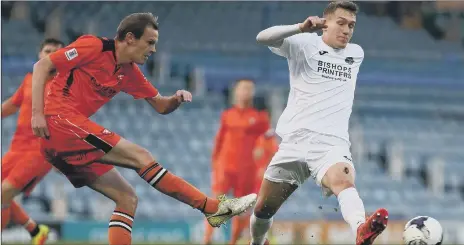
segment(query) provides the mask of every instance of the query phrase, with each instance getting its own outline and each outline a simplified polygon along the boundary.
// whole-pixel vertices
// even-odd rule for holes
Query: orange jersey
[[[136,99],[154,97],[158,95],[157,89],[148,81],[135,63],[124,64],[120,65],[117,64],[115,41],[88,35],[84,35],[68,46],[57,51],[49,56],[57,71],[57,75],[51,84],[45,99],[45,115],[55,115],[67,113],[83,115],[89,117],[118,93],[122,91],[131,95]]]
[[[254,157],[255,163],[258,169],[263,171],[262,172],[264,173],[264,171],[274,155],[277,152],[278,148],[278,143],[275,137],[274,136],[270,136],[263,134],[257,139],[256,144],[254,150]]]
[[[32,129],[31,123],[32,111],[32,73],[28,73],[25,77],[22,83],[11,99],[12,103],[19,108],[19,113],[17,121],[17,127],[10,147],[10,151],[39,151],[40,147],[39,138],[34,135]],[[51,83],[47,82],[47,86]]]
[[[234,107],[223,112],[221,118],[221,123],[219,131],[216,137],[215,144],[213,151],[213,165],[224,169],[221,171],[232,172],[236,172],[241,169],[254,169],[253,154],[253,149],[257,138],[269,129],[270,125],[268,114],[259,111],[253,108],[242,109]]]

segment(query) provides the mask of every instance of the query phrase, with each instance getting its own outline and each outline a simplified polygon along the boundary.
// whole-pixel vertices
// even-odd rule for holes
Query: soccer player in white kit
[[[309,17],[303,23],[270,27],[260,32],[257,36],[258,43],[268,46],[273,53],[287,58],[290,76],[290,91],[287,105],[278,122],[276,131],[282,140],[278,150],[267,168],[254,211],[250,221],[252,244],[269,244],[266,235],[272,223],[272,217],[289,196],[309,177],[313,178],[327,196],[334,194],[338,199],[343,217],[357,236],[356,245],[370,245],[379,234],[386,228],[388,220],[388,211],[382,208],[377,210],[367,220],[363,203],[359,196],[354,184],[355,172],[351,158],[348,126],[353,104],[355,87],[358,72],[364,57],[363,49],[358,45],[349,43],[354,30],[358,8],[355,3],[345,2],[331,2],[324,11],[324,18]],[[315,34],[317,30],[322,30],[322,37]]]

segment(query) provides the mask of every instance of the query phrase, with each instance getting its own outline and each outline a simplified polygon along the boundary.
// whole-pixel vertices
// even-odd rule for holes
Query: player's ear
[[[125,39],[128,44],[132,44],[135,40],[135,37],[133,33],[132,32],[128,32],[127,34],[126,32],[126,36]]]

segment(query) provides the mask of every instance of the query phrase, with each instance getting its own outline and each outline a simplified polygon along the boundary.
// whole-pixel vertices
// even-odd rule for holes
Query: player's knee
[[[344,163],[338,163],[330,168],[327,172],[323,179],[323,183],[326,187],[330,188],[332,192],[336,195],[340,192],[347,188],[354,187],[354,172],[353,168],[348,165]]]
[[[331,188],[332,192],[336,195],[342,191],[348,188],[354,187],[354,182],[349,179],[342,179],[335,181],[332,183],[331,184]]]
[[[136,163],[138,167],[140,169],[154,162],[155,160],[155,159],[151,153],[146,149],[142,147],[138,147],[135,152],[137,157],[136,158]]]
[[[268,219],[272,218],[275,214],[275,210],[274,212],[273,210],[264,208],[264,209],[255,208],[254,213],[254,214],[257,218],[264,219]]]
[[[329,186],[328,186],[335,195],[348,188],[353,187],[354,187],[354,181],[352,177],[348,175],[338,174],[340,175],[337,175],[333,178],[330,179]]]
[[[262,219],[269,219],[273,217],[277,211],[278,208],[274,207],[273,206],[269,204],[265,204],[264,202],[260,202],[258,201],[255,206],[254,211],[253,211],[255,216]]]
[[[138,198],[134,189],[131,186],[131,188],[125,191],[121,191],[118,196],[114,200],[117,206],[124,209],[125,210],[131,211],[135,211],[137,207],[138,202]]]
[[[3,183],[2,181],[1,191],[2,199],[2,203],[4,203],[12,201],[13,199],[19,192],[12,184],[6,181],[4,181]]]

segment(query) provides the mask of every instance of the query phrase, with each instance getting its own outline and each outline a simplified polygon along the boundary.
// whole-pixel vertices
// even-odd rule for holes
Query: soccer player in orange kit
[[[13,137],[9,151],[2,158],[2,168],[1,172],[2,188],[1,192],[2,196],[2,230],[7,226],[10,221],[16,224],[22,225],[30,234],[32,239],[32,243],[36,245],[40,244],[44,244],[47,239],[49,231],[48,227],[44,225],[39,225],[33,220],[29,216],[22,207],[12,199],[23,191],[26,197],[51,169],[52,167],[43,157],[40,152],[40,145],[39,138],[34,135],[31,128],[32,102],[32,73],[27,73],[22,83],[14,95],[2,103],[2,119],[14,114],[19,111],[16,131]],[[52,38],[48,38],[43,41],[40,47],[39,59],[43,58],[64,46],[63,42]],[[53,71],[48,74],[47,79],[49,82],[56,73]]]
[[[255,188],[254,192],[259,192],[263,177],[267,167],[275,153],[277,152],[278,148],[278,143],[276,137],[275,131],[273,129],[269,129],[269,130],[258,138],[255,145],[253,155],[254,153],[254,159],[257,170],[256,173]]]
[[[103,38],[90,35],[83,35],[70,45],[39,61],[34,65],[32,95],[32,115],[31,124],[35,135],[41,137],[41,150],[48,161],[63,173],[76,188],[86,186],[115,201],[116,207],[110,220],[108,233],[109,245],[126,245],[132,242],[132,227],[138,199],[134,189],[113,166],[118,166],[134,170],[145,181],[155,189],[202,212],[206,217],[211,226],[218,227],[234,216],[246,211],[256,200],[256,194],[234,199],[210,198],[196,188],[163,167],[148,150],[125,139],[116,133],[90,120],[89,117],[121,91],[131,95],[136,99],[144,99],[159,114],[170,114],[182,104],[192,100],[191,92],[179,89],[173,96],[162,96],[158,91],[145,77],[138,66],[144,64],[155,51],[159,36],[157,18],[150,13],[135,13],[127,16],[120,22],[114,39]],[[45,75],[53,68],[58,72],[44,98]],[[121,115],[114,120],[124,120],[124,110]],[[157,204],[153,204],[154,211]]]
[[[213,173],[212,182],[212,190],[214,195],[218,196],[226,194],[232,190],[235,197],[253,193],[256,180],[256,167],[253,158],[253,150],[257,139],[269,129],[270,123],[268,114],[257,110],[253,108],[254,86],[254,81],[244,79],[236,82],[234,89],[234,103],[233,107],[223,112],[221,118],[220,127],[215,140],[215,144],[212,155],[212,169]],[[230,244],[235,244],[239,238],[241,233],[248,224],[249,217],[238,216],[233,219],[232,234]],[[212,228],[207,225],[204,240],[204,244],[210,244],[213,232]]]

